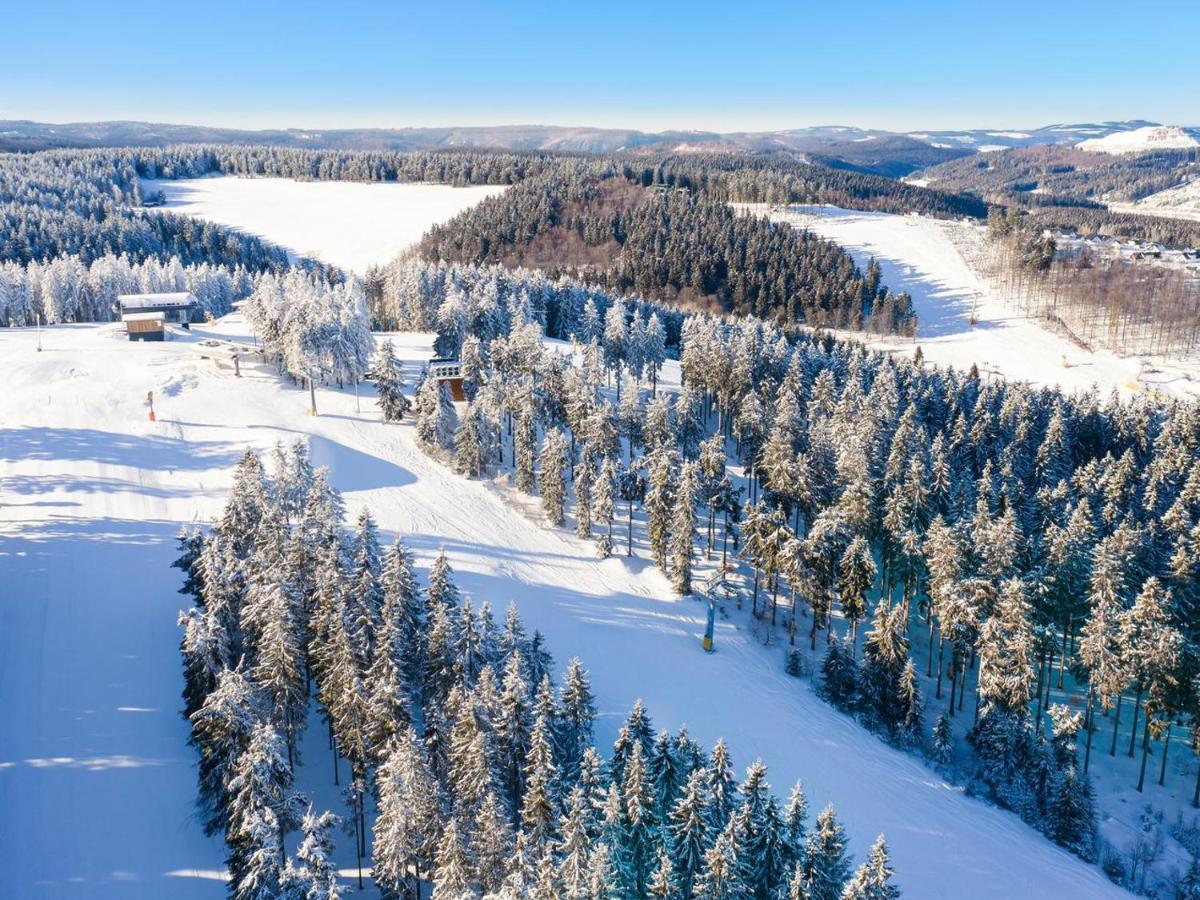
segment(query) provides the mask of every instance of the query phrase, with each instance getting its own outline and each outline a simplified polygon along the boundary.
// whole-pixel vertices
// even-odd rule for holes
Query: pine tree
[[[643,744],[639,741],[634,741],[624,773],[622,796],[625,810],[626,844],[633,885],[637,896],[644,896],[654,857],[655,834],[658,824],[654,816],[654,797],[643,757]]]
[[[657,450],[649,457],[649,475],[646,493],[645,506],[649,542],[654,560],[660,570],[667,572],[667,557],[674,485],[671,468],[671,454],[665,450]]]
[[[846,838],[843,826],[837,820],[833,806],[829,805],[818,815],[815,828],[809,836],[805,854],[805,880],[810,900],[838,900],[849,876],[850,864],[846,854]]]
[[[557,876],[562,888],[562,897],[571,900],[587,897],[589,876],[588,861],[591,842],[587,825],[590,815],[589,802],[582,789],[576,787],[568,794],[565,804],[565,810],[560,823],[561,838],[556,847],[560,861]]]
[[[567,444],[561,431],[555,427],[546,432],[539,461],[542,501],[550,524],[557,526],[563,524],[566,493],[564,472],[567,462]]]
[[[651,877],[647,887],[648,896],[665,900],[678,900],[681,896],[679,885],[671,859],[661,846],[658,850],[657,865]]]
[[[599,557],[604,558],[611,556],[613,548],[613,522],[615,515],[615,499],[617,487],[617,480],[613,460],[609,457],[605,457],[592,490],[591,503],[591,511],[596,523],[602,530],[597,542]]]
[[[489,791],[477,811],[473,824],[470,850],[474,868],[475,878],[484,893],[498,891],[502,887],[513,851],[513,836],[510,823],[494,793]]]
[[[577,778],[584,753],[591,744],[596,710],[594,696],[591,689],[588,674],[577,657],[571,659],[564,674],[559,706],[560,710],[559,751],[558,755],[564,781],[571,784]]]
[[[807,818],[808,806],[802,783],[798,780],[793,787],[785,807],[780,837],[785,875],[795,869],[797,865],[805,860],[808,830]]]
[[[523,799],[525,782],[524,767],[530,744],[531,720],[528,689],[520,652],[515,650],[507,660],[503,681],[500,713],[496,723],[497,767],[501,789],[501,794],[515,821]]]
[[[443,815],[436,781],[415,733],[409,728],[404,730],[392,746],[376,777],[378,792],[378,815],[374,823],[372,852],[373,880],[389,895],[412,893],[422,872],[428,872],[433,862],[440,824]]]
[[[452,817],[446,826],[439,844],[436,860],[436,868],[433,879],[433,900],[471,900],[476,896],[471,887],[470,863],[455,821]]]
[[[724,739],[719,738],[713,748],[706,776],[709,798],[709,825],[713,833],[717,833],[727,824],[735,802],[736,781],[731,760]]]
[[[829,646],[821,666],[821,680],[819,691],[825,699],[842,709],[850,709],[858,699],[859,679],[858,667],[854,659],[848,637],[844,642],[840,640],[833,641]]]
[[[691,580],[693,547],[696,518],[695,506],[699,487],[699,471],[697,462],[687,462],[682,468],[674,499],[670,530],[672,587],[681,595],[690,595],[692,588]]]
[[[337,870],[331,859],[334,845],[330,832],[339,825],[341,820],[331,812],[326,811],[318,815],[310,808],[301,821],[301,829],[304,836],[297,850],[295,863],[289,859],[282,874],[280,887],[282,896],[302,898],[306,900],[339,900],[342,892],[337,879]]]
[[[751,895],[750,889],[741,881],[738,863],[738,848],[735,840],[733,821],[721,831],[713,845],[705,854],[705,864],[697,880],[693,896],[699,900],[740,900]]]
[[[517,425],[514,437],[514,479],[517,488],[526,493],[532,493],[535,488],[535,461],[537,453],[537,437],[536,414],[531,393],[522,397],[522,403],[517,414]]]
[[[936,721],[932,733],[932,740],[930,752],[931,758],[938,764],[945,765],[949,763],[953,756],[953,750],[952,733],[949,718],[946,712],[942,712]]]
[[[380,408],[385,422],[394,422],[401,421],[412,405],[403,392],[404,384],[402,374],[390,340],[385,340],[380,344],[371,367],[376,383],[378,395],[377,402]]]
[[[860,536],[856,536],[851,542],[839,561],[837,588],[843,614],[849,624],[852,646],[857,630],[857,623],[864,618],[867,594],[874,582],[877,571],[868,543]]]
[[[680,893],[685,897],[691,896],[692,886],[704,863],[704,853],[710,842],[709,814],[706,797],[706,774],[702,769],[691,772],[686,786],[669,814],[668,823],[672,839],[671,845],[675,869],[679,875]]]
[[[576,520],[576,536],[585,539],[591,537],[593,511],[592,506],[592,493],[596,478],[596,468],[590,451],[586,446],[581,455],[580,464],[576,467],[574,481],[575,501],[574,512]]]
[[[901,895],[899,889],[891,883],[892,869],[883,835],[880,835],[872,846],[868,860],[856,872],[841,894],[841,900],[897,900]]]
[[[521,825],[531,851],[540,855],[554,838],[554,825],[557,813],[556,793],[558,773],[554,763],[551,741],[551,726],[543,714],[536,719],[529,740],[529,748],[525,762],[525,790],[521,805]]]

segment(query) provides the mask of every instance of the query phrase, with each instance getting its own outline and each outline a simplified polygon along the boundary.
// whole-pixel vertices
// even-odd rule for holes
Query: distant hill
[[[0,119],[0,151],[28,151],[64,147],[163,146],[173,144],[214,143],[358,150],[413,150],[476,148],[589,153],[644,152],[784,151],[827,166],[895,178],[985,150],[1050,145],[1069,145],[1157,124],[1140,120],[1068,125],[1052,125],[1030,130],[985,130],[896,132],[841,126],[822,126],[766,132],[669,131],[653,133],[624,129],[530,125],[429,128],[297,129],[252,130],[126,121],[55,124]]]

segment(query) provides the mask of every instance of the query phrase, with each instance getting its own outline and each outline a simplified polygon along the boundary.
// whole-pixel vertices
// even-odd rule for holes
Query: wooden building
[[[453,400],[461,402],[466,400],[463,384],[463,373],[461,361],[456,359],[437,358],[431,360],[429,364],[430,375],[439,382],[446,384],[450,391]]]
[[[122,318],[130,341],[165,341],[165,315],[161,312],[139,312],[123,314]]]

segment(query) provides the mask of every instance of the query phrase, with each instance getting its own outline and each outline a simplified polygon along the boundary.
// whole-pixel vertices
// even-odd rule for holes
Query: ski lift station
[[[196,297],[189,292],[122,294],[117,297],[121,320],[125,325],[130,340],[145,340],[160,341],[165,339],[165,324],[177,324],[187,329],[198,317],[200,308]]]

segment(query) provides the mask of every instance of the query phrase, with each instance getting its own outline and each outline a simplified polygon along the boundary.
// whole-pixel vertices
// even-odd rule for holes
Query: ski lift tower
[[[708,603],[706,625],[702,646],[706,652],[714,652],[715,617],[718,591],[726,585],[726,571],[724,567],[720,567],[704,582],[703,593]]]

